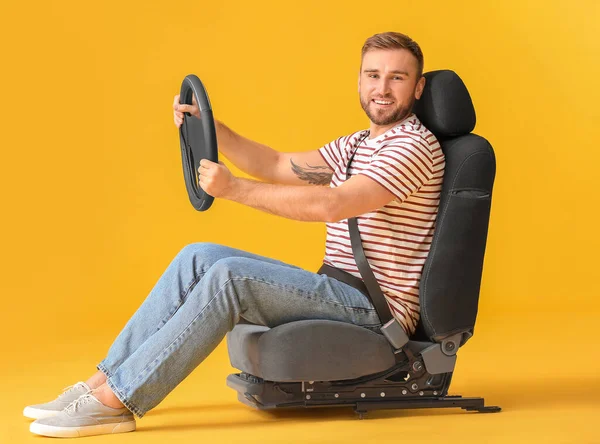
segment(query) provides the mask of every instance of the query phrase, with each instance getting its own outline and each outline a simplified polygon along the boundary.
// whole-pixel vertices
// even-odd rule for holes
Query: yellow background
[[[121,436],[122,442],[157,442],[167,439],[230,442],[490,442],[599,443],[599,370],[598,211],[600,2],[595,0],[551,1],[513,0],[498,2],[430,0],[426,2],[304,1],[300,2],[232,1],[173,2],[112,0],[103,2],[59,1],[10,2],[0,6],[0,144],[2,148],[0,294],[2,298],[0,442],[28,442],[34,438],[21,414],[24,405],[52,400],[63,387],[90,376],[113,340],[178,251],[189,242],[210,241],[277,258],[316,271],[324,255],[325,225],[287,220],[219,199],[208,212],[197,213],[190,205],[183,182],[178,134],[172,118],[172,103],[186,74],[196,73],[207,87],[216,117],[240,133],[282,151],[314,150],[334,138],[369,126],[358,100],[356,88],[362,43],[374,33],[394,30],[407,33],[422,45],[426,71],[451,68],[463,78],[472,96],[478,116],[475,132],[487,138],[495,148],[498,165],[476,335],[460,352],[451,392],[485,397],[488,404],[503,406],[502,414],[478,415],[455,410],[378,412],[368,421],[356,421],[350,409],[268,413],[254,411],[238,403],[234,392],[224,385],[230,369],[224,344],[167,398],[138,423],[139,432]],[[235,175],[244,175],[223,158]]]

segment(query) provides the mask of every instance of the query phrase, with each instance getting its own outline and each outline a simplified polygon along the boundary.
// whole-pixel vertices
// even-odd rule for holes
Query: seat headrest
[[[413,111],[424,125],[439,139],[445,139],[470,133],[475,128],[476,118],[474,107],[468,91],[464,83],[456,73],[450,70],[439,70],[425,73],[426,83],[421,98],[414,103]]]

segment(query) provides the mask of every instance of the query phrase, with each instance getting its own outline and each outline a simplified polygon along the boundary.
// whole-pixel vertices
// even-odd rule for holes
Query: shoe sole
[[[103,424],[90,426],[64,427],[54,426],[36,423],[31,423],[30,428],[30,432],[40,435],[52,437],[80,437],[105,434],[111,434],[129,432],[136,430],[136,422],[135,420],[126,422],[107,424]]]
[[[54,416],[61,412],[58,410],[47,410],[39,409],[31,407],[25,407],[23,411],[23,415],[28,418],[33,419],[41,419]]]

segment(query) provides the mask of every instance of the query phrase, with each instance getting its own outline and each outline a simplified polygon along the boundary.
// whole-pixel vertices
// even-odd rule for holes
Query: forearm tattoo
[[[331,181],[333,175],[328,167],[322,166],[311,166],[307,164],[307,168],[303,168],[296,164],[290,158],[290,162],[292,165],[292,171],[302,180],[306,181],[310,184],[321,185],[329,185]]]

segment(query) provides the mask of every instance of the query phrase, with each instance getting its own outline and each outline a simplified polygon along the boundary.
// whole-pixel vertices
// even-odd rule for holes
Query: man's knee
[[[186,245],[182,248],[178,254],[178,256],[185,257],[194,257],[200,255],[210,255],[219,251],[224,246],[209,242],[197,242]]]
[[[211,270],[215,275],[229,278],[237,276],[242,276],[248,269],[253,259],[248,258],[231,256],[222,258],[216,261],[211,268]]]

